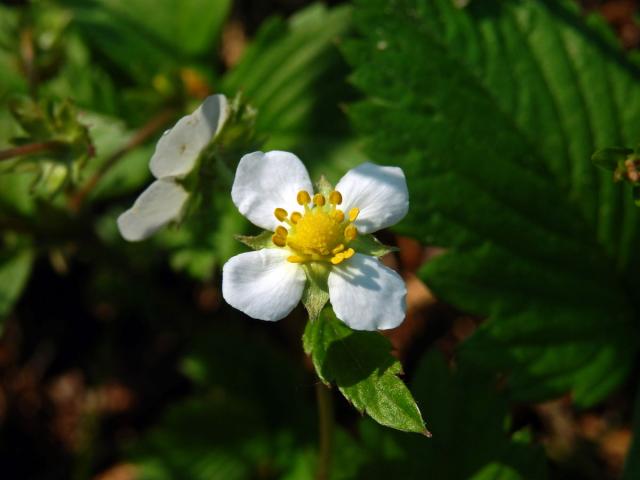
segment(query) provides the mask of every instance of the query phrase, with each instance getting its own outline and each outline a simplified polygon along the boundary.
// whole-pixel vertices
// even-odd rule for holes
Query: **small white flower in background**
[[[165,132],[158,142],[154,153],[150,161],[150,169],[156,180],[137,198],[132,207],[120,215],[117,221],[120,232],[126,240],[137,241],[146,239],[159,229],[169,223],[180,219],[188,199],[189,194],[180,183],[193,170],[202,151],[217,135],[227,119],[229,109],[226,97],[222,95],[211,95],[193,113],[180,119],[173,128]]]
[[[391,329],[403,322],[406,311],[406,287],[401,277],[374,257],[357,252],[353,242],[360,233],[368,234],[397,223],[407,214],[409,202],[405,176],[400,168],[365,163],[347,172],[332,191],[326,195],[314,192],[307,170],[297,156],[287,152],[273,151],[267,153],[257,152],[246,155],[240,160],[232,189],[232,198],[239,211],[254,224],[271,232],[273,247],[238,255],[230,259],[223,267],[222,289],[224,298],[229,304],[256,319],[275,321],[286,317],[300,301],[307,281],[303,265],[318,262],[329,270],[327,284],[330,301],[337,317],[353,329],[360,330]]]

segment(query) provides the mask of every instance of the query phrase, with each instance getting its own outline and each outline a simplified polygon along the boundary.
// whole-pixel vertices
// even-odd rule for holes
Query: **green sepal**
[[[329,299],[327,281],[329,272],[329,268],[323,264],[318,262],[304,264],[303,267],[307,278],[307,282],[302,297],[302,302],[307,311],[311,322],[316,321]]]
[[[371,234],[367,234],[363,235],[358,235],[354,240],[349,243],[349,247],[352,247],[358,253],[359,253],[376,257],[381,257],[389,253],[399,251],[399,249],[395,247],[384,245]]]
[[[610,147],[598,150],[592,155],[592,162],[599,167],[611,171],[615,171],[620,165],[623,162],[633,153],[633,150],[625,147]]]
[[[326,197],[331,193],[334,189],[333,185],[328,181],[323,174],[315,184],[316,189],[316,193],[319,193]]]
[[[410,391],[398,376],[403,371],[399,361],[391,355],[391,346],[388,340],[378,332],[353,331],[337,318],[331,307],[326,307],[317,320],[308,322],[303,335],[303,348],[310,357],[320,379],[326,384],[335,383],[342,394],[359,412],[367,414],[378,423],[398,430],[429,435],[418,407]]]
[[[244,244],[250,248],[254,250],[259,250],[267,248],[278,248],[272,241],[273,233],[268,231],[264,231],[256,236],[235,235],[234,238]]]

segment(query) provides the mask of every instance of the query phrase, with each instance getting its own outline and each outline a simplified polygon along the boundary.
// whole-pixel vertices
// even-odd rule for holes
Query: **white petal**
[[[286,209],[289,214],[293,211],[303,211],[301,206],[297,204],[296,199],[297,193],[301,190],[305,190],[312,194],[313,188],[307,170],[297,156],[289,152],[277,151],[264,152],[254,152],[243,156],[239,163],[231,192],[233,200],[239,211],[254,224],[267,230],[273,231],[280,222],[274,217],[274,211],[277,207]]]
[[[132,207],[120,215],[117,220],[118,227],[122,235],[126,240],[133,241],[143,240],[147,238],[160,228],[170,222],[179,219],[185,203],[189,196],[187,192],[178,184],[170,180],[156,180],[137,198]]]
[[[222,95],[211,95],[193,113],[180,119],[173,128],[165,132],[158,142],[154,153],[150,161],[150,169],[153,175],[157,178],[184,176],[192,170],[199,155],[221,129],[228,115],[228,107],[226,97]]]
[[[337,317],[355,330],[373,330],[394,328],[401,324],[405,317],[406,311],[406,287],[402,278],[394,271],[388,268],[372,256],[357,254],[350,259],[332,268],[328,281],[330,300]]]
[[[291,253],[283,249],[264,249],[234,256],[223,266],[222,290],[223,296],[227,303],[251,317],[256,319],[272,321],[280,320],[289,314],[300,301],[306,281],[306,277],[302,268],[297,264],[292,263],[285,260]]]
[[[336,186],[336,190],[342,194],[343,200],[341,207],[345,213],[355,207],[359,208],[360,212],[355,224],[359,231],[363,233],[371,233],[399,222],[408,212],[409,202],[408,191],[405,177],[403,171],[399,167],[380,166],[369,163],[363,163],[345,174]]]

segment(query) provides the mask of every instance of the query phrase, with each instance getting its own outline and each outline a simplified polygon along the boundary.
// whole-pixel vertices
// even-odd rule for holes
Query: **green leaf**
[[[621,147],[608,147],[597,151],[592,155],[592,160],[595,165],[606,170],[615,171],[621,162],[623,162],[633,153],[632,149]]]
[[[73,23],[85,40],[103,55],[119,67],[144,83],[150,82],[149,76],[178,66],[181,61],[202,57],[213,51],[223,23],[227,16],[231,4],[230,0],[94,0],[89,2],[76,0],[63,0],[62,4],[70,8],[73,15]]]
[[[20,295],[26,284],[32,269],[34,258],[33,252],[29,249],[25,248],[7,248],[0,255],[0,333],[3,321],[11,311],[15,302],[19,299]]]
[[[406,171],[411,198],[411,212],[398,230],[449,250],[429,263],[420,275],[440,298],[472,313],[490,318],[461,349],[461,359],[508,373],[508,390],[515,400],[541,400],[572,390],[577,405],[591,405],[604,397],[626,377],[639,347],[637,297],[630,285],[640,266],[640,217],[627,186],[613,185],[610,173],[592,167],[590,153],[608,145],[633,145],[640,120],[640,74],[619,49],[599,18],[582,21],[572,1],[473,2],[461,9],[448,0],[359,1],[354,18],[360,36],[344,50],[356,69],[353,80],[370,98],[352,108],[352,116],[360,131],[369,136],[371,157],[383,163],[392,159]]]
[[[351,8],[345,5],[329,9],[323,4],[314,4],[296,13],[286,21],[276,17],[267,20],[263,24],[239,63],[223,77],[221,90],[230,95],[241,90],[248,102],[258,109],[257,130],[270,137],[264,150],[278,149],[295,152],[306,164],[314,178],[344,171],[364,159],[352,139],[352,135],[340,104],[353,98],[354,93],[346,81],[348,70],[336,47],[350,27]]]
[[[390,342],[380,334],[373,332],[354,331],[338,320],[331,308],[326,308],[316,321],[308,321],[303,338],[305,352],[309,355],[320,378],[326,383],[334,382],[345,397],[360,412],[366,413],[380,424],[404,431],[428,434],[418,407],[406,386],[397,376],[403,372],[400,362],[390,354]]]
[[[174,402],[152,429],[143,435],[131,448],[128,456],[136,466],[143,480],[208,480],[212,479],[239,480],[267,477],[280,478],[289,470],[302,451],[313,445],[316,433],[314,429],[315,421],[312,406],[307,397],[308,391],[300,386],[308,384],[305,372],[280,349],[275,347],[255,329],[243,327],[231,320],[202,331],[194,337],[189,353],[182,363],[182,370],[195,384],[196,394],[180,402]]]
[[[358,478],[376,479],[399,478],[415,478],[415,472],[429,472],[430,478],[453,480],[495,480],[535,480],[547,478],[544,453],[540,447],[531,447],[528,440],[519,432],[515,434],[510,433],[510,421],[506,400],[496,389],[492,378],[470,367],[450,368],[440,352],[431,350],[422,358],[415,373],[411,386],[417,401],[423,406],[425,415],[429,418],[433,437],[429,439],[405,435],[378,427],[368,420],[361,423],[361,438],[371,460]]]

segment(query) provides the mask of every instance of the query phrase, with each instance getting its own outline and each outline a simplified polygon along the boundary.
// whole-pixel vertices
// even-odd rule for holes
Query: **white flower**
[[[330,300],[337,317],[356,330],[390,329],[397,326],[404,320],[406,309],[406,287],[401,277],[374,257],[357,252],[353,242],[359,233],[367,234],[395,224],[405,216],[408,210],[408,190],[402,169],[365,163],[347,172],[329,195],[315,194],[306,169],[298,157],[289,152],[273,151],[267,153],[257,152],[246,155],[240,160],[232,189],[232,198],[241,213],[256,225],[274,233],[272,239],[274,247],[241,254],[230,259],[223,267],[222,289],[224,298],[230,305],[257,319],[275,321],[287,316],[300,301],[306,282],[304,265],[315,262],[326,266],[329,270],[327,282]]]
[[[189,196],[189,194],[178,181],[184,178],[193,170],[202,151],[213,139],[221,129],[228,115],[227,98],[223,95],[212,95],[207,98],[200,107],[191,114],[180,119],[173,128],[165,132],[158,142],[154,153],[150,161],[150,169],[156,180],[137,198],[132,207],[120,215],[117,221],[120,232],[126,240],[137,241],[146,239],[159,229],[170,222],[180,218]]]

